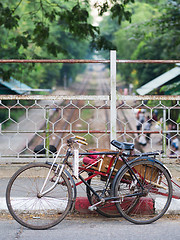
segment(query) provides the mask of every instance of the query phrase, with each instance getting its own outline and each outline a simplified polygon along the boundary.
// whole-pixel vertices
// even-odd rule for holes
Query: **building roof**
[[[4,80],[0,79],[0,94],[6,94],[10,93],[8,94],[15,92],[13,93],[20,94],[24,94],[31,91],[32,89],[32,88],[25,84],[15,79],[14,80],[11,76],[10,81],[2,81]]]
[[[142,86],[136,90],[139,95],[145,95],[152,91],[152,90],[156,89],[161,86],[168,82],[169,81],[173,79],[179,75],[180,75],[180,66],[178,63],[177,66],[156,78],[150,81],[146,84]]]

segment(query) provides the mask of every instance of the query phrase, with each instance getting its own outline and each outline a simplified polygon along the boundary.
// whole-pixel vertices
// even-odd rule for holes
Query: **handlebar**
[[[84,145],[88,145],[88,143],[84,141],[80,140],[75,141],[77,142]]]
[[[80,136],[75,136],[70,138],[67,140],[68,145],[69,144],[78,143],[85,145],[88,145],[88,143],[87,143],[85,138]]]
[[[83,137],[79,136],[75,136],[75,138],[79,139],[86,142],[86,139]]]

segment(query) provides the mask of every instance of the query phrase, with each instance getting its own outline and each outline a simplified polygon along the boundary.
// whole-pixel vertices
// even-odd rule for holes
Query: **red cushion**
[[[96,159],[100,156],[98,155],[90,155],[89,157],[93,159]],[[89,151],[89,153],[98,153],[98,151]]]
[[[85,156],[83,159],[83,163],[87,165],[92,165],[93,163],[93,166],[97,166],[97,159],[95,159]]]

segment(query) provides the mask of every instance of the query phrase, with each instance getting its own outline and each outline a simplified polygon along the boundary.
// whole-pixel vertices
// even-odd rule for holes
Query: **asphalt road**
[[[37,240],[45,239],[52,240],[56,239],[61,240],[71,240],[69,239],[78,240],[105,240],[103,239],[110,240],[118,239],[125,240],[170,240],[168,239],[176,240],[180,240],[180,217],[174,216],[172,218],[168,218],[164,217],[156,222],[148,225],[136,225],[132,224],[121,218],[115,219],[110,219],[99,217],[88,217],[86,216],[76,217],[68,217],[63,221],[55,227],[48,230],[31,230],[23,227],[13,220],[9,219],[4,219],[0,218],[0,240],[17,240],[15,239],[24,240]]]

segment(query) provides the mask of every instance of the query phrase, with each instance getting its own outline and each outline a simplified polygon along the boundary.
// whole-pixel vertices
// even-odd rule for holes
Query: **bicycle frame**
[[[143,178],[139,173],[137,178],[137,172],[133,170],[133,172],[129,165],[134,161],[136,161],[141,159],[144,157],[160,155],[159,154],[158,152],[154,152],[144,153],[140,155],[123,155],[123,154],[119,152],[113,153],[115,152],[98,152],[94,153],[83,153],[80,155],[94,155],[113,154],[120,154],[120,156],[124,163],[129,168],[130,172],[143,190],[144,189],[140,181],[138,180]],[[76,186],[80,185],[82,182],[97,196],[99,200],[103,198],[101,197],[99,197],[97,193],[93,191],[92,187],[88,185],[87,180],[88,180],[98,175],[104,176],[108,177],[105,188],[103,190],[103,195],[107,189],[108,184],[111,178],[114,178],[114,176],[112,176],[113,169],[114,169],[118,159],[118,156],[115,161],[113,167],[109,166],[109,170],[111,167],[111,172],[104,173],[99,171],[96,171],[92,169],[88,169],[88,172],[92,172],[90,173],[94,174],[89,177],[80,181],[81,182],[76,183]],[[171,177],[172,177],[167,167],[165,166],[159,161],[154,158],[151,158],[152,161],[160,163],[167,171],[170,176]],[[171,179],[171,182],[177,186],[179,189],[180,187],[180,186]],[[87,172],[87,168],[80,167],[79,169]],[[180,199],[180,197],[179,196],[173,195],[173,198],[178,199]],[[130,161],[129,162],[128,157],[134,157],[134,159]],[[111,200],[115,199],[112,197],[110,198],[105,198],[107,201],[113,199]],[[161,195],[165,195],[167,194],[159,193]],[[155,189],[153,190],[157,192],[157,189]],[[155,184],[155,187],[157,187],[157,184]],[[141,195],[140,194],[136,194],[137,197],[137,195]],[[131,195],[131,196],[135,196],[135,195]]]
[[[79,153],[80,156],[101,155],[108,155],[112,154],[114,156],[111,158],[115,158],[112,166],[109,166],[107,173],[100,172],[87,167],[79,167],[79,172],[78,177],[81,181],[77,183],[73,183],[74,187],[79,185],[83,182],[97,198],[100,202],[105,201],[113,200],[117,200],[120,198],[114,197],[107,197],[103,198],[102,196],[106,194],[104,193],[106,192],[111,179],[114,178],[113,173],[119,157],[120,156],[123,162],[129,169],[129,173],[133,179],[134,177],[135,181],[137,181],[142,190],[142,196],[144,188],[142,184],[136,174],[132,169],[129,164],[128,157],[135,157],[134,160],[138,159],[141,156],[143,156],[155,155],[160,154],[156,152],[152,153],[147,153],[136,156],[137,155],[127,155],[120,151],[115,152],[107,151],[109,152],[104,151],[106,152],[86,153]],[[69,146],[62,164],[57,164],[57,160],[63,147],[68,145],[64,144],[59,148],[59,149],[55,158],[53,162],[51,163],[51,167],[42,187],[40,191],[38,196],[41,197],[43,196],[55,188],[57,184],[58,184],[62,173],[65,169],[66,165],[70,167],[72,171],[72,167],[71,165],[68,161],[69,157],[73,155],[72,150],[72,146]],[[102,191],[101,197],[86,181],[98,175],[99,175],[107,177],[107,178],[104,189]],[[54,183],[53,186],[45,191],[44,190],[50,174],[50,173],[55,165],[56,168],[55,173],[59,173],[58,174]],[[80,171],[92,173],[92,175],[84,179],[82,176]],[[141,196],[141,193],[137,193],[132,195],[130,196]],[[96,205],[99,203],[95,204]]]
[[[54,173],[57,173],[59,168],[60,168],[60,170],[57,177],[55,182],[54,182],[53,186],[45,191],[44,190],[45,187],[51,172],[53,168],[54,167],[58,157],[62,149],[65,145],[66,144],[62,145],[59,149],[57,154],[54,160],[48,173],[46,178],[40,191],[38,195],[38,197],[42,197],[43,196],[54,189],[58,183],[61,175],[65,167],[66,163],[68,159],[71,154],[71,153],[70,149],[67,150],[66,155],[61,166],[59,165],[61,164],[57,164],[56,167],[56,172]]]
[[[128,159],[124,157],[123,156],[122,152],[118,151],[116,154],[116,156],[113,164],[111,168],[110,172],[106,181],[106,183],[101,195],[104,196],[104,195],[107,190],[109,184],[112,177],[113,172],[117,163],[118,159],[121,153],[121,158],[126,165],[129,169],[131,176],[133,175],[135,179],[139,184],[143,193],[144,188],[141,183],[137,177],[135,173],[131,168],[128,163]],[[105,197],[105,198],[100,196],[87,182],[87,180],[92,178],[95,176],[99,175],[103,175],[103,173],[98,171],[97,174],[93,175],[93,176],[86,179],[84,179],[79,173],[79,178],[91,191],[98,199],[100,202],[97,203],[92,206],[90,207],[92,207],[96,206],[102,202],[108,201],[111,200],[119,200],[119,197]],[[109,152],[97,152],[99,153],[95,153],[94,155],[96,154],[100,155],[107,154],[112,154]],[[141,193],[134,193],[136,194],[132,194],[131,196],[141,196]],[[90,155],[90,154],[84,153],[86,154],[80,154],[83,155]],[[86,171],[88,170],[86,169],[82,169]],[[114,152],[111,153],[114,154]],[[130,196],[125,196],[128,197]],[[92,155],[93,155],[92,153],[91,154]]]

